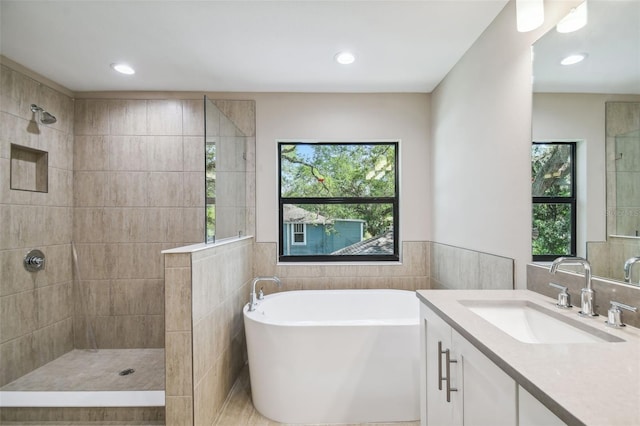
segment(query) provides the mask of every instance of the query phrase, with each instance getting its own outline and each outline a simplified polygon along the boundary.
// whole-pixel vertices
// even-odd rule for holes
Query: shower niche
[[[48,192],[48,153],[44,151],[39,150],[14,144],[11,144],[10,163],[11,167],[10,174],[10,189],[15,190],[37,192]]]
[[[255,175],[255,166],[253,162],[255,146],[255,110],[254,101],[213,100],[204,96],[205,126],[205,243],[212,243],[224,239],[244,236],[253,233],[254,199],[252,180]]]

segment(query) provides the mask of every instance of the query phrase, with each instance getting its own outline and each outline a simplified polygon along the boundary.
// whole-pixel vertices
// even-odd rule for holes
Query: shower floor
[[[105,391],[128,390],[164,390],[164,349],[103,349],[96,352],[91,352],[83,350],[73,350],[8,384],[1,388],[0,391]],[[133,374],[119,376],[119,372],[129,368],[136,370]]]
[[[0,388],[0,406],[123,406],[155,406],[164,405],[164,385],[165,371],[163,349],[105,349],[95,352],[80,350],[73,350],[35,370]],[[134,369],[133,373],[126,375],[119,375],[120,371]]]

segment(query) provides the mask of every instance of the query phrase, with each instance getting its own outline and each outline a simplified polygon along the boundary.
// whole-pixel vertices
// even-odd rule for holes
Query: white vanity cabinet
[[[422,426],[443,426],[456,425],[493,426],[504,425],[525,426],[600,425],[640,425],[640,383],[631,379],[640,377],[640,330],[634,327],[608,328],[603,321],[579,317],[576,312],[556,309],[556,300],[528,290],[417,290],[420,307],[421,336],[420,399]],[[516,332],[515,317],[506,312],[514,308],[524,316],[531,309],[548,316],[544,321],[523,324]],[[584,332],[604,340],[587,343],[574,343],[573,337]],[[544,336],[543,343],[528,343],[524,330]],[[576,327],[572,334],[559,333],[565,326]],[[449,384],[449,401],[447,401],[447,380]]]
[[[436,314],[421,303],[421,372],[422,376],[421,395],[421,426],[473,425],[484,426],[517,425],[517,385],[513,379],[506,374]]]
[[[518,415],[519,419],[518,426],[565,426],[567,425],[522,387],[518,385],[518,407],[519,405]]]

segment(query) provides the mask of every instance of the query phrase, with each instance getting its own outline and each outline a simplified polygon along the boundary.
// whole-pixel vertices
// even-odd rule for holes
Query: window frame
[[[308,262],[396,262],[400,261],[399,244],[399,213],[400,173],[399,168],[400,146],[399,140],[371,141],[320,141],[298,140],[277,140],[278,168],[277,172],[278,186],[278,224],[279,234],[278,261],[285,263]],[[391,145],[395,148],[394,169],[394,195],[389,197],[282,197],[282,155],[281,146],[286,145],[315,145]],[[332,255],[328,254],[320,255],[284,255],[284,204],[302,205],[325,204],[391,204],[393,212],[393,253],[388,255]]]
[[[570,254],[532,254],[532,261],[552,261],[561,256],[566,256],[575,257],[577,254],[577,197],[576,168],[577,142],[573,141],[569,142],[552,141],[540,142],[533,141],[531,145],[561,145],[571,146],[571,197],[537,197],[532,195],[532,213],[533,207],[537,204],[565,204],[570,206],[571,218]],[[531,225],[533,226],[533,216]],[[532,241],[532,251],[533,249],[533,239]]]

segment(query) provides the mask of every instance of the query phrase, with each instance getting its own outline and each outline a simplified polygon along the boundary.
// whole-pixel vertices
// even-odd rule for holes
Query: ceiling
[[[573,33],[561,34],[554,30],[550,31],[534,44],[534,91],[552,93],[599,93],[622,94],[640,94],[640,0],[588,0],[588,25]],[[569,66],[560,66],[560,60],[569,54],[586,52],[588,56],[583,62]]]
[[[267,1],[166,0],[146,1],[53,0],[47,1],[1,0],[0,54],[76,92],[87,91],[151,90],[155,91],[266,92],[431,92],[503,8],[508,0],[489,0],[337,1],[289,0]],[[119,75],[110,68],[110,63],[125,61],[137,69],[134,76]],[[332,59],[340,50],[351,50],[356,56],[356,62],[348,66],[338,64]]]

